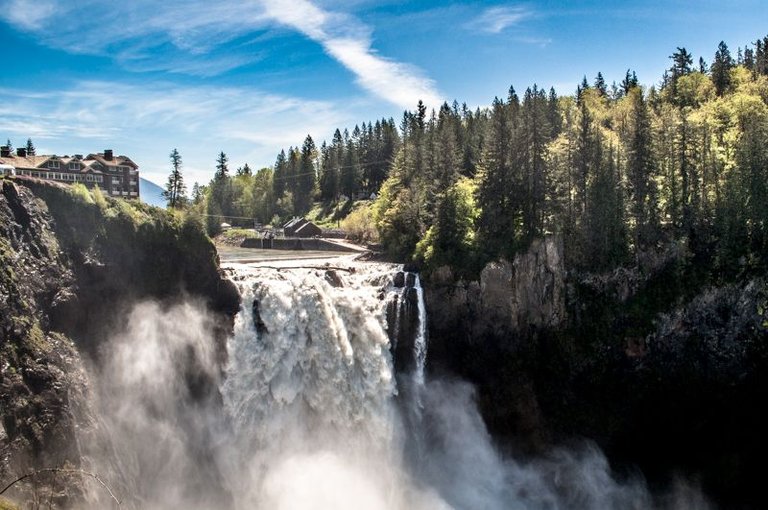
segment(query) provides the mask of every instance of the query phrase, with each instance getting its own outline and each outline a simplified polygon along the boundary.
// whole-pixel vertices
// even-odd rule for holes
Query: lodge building
[[[123,155],[115,156],[112,150],[106,150],[102,153],[68,156],[27,154],[26,148],[18,148],[14,154],[4,145],[0,150],[0,164],[13,166],[17,176],[25,176],[70,184],[81,183],[89,188],[100,187],[107,196],[134,199],[139,199],[139,177],[138,166],[129,158]]]

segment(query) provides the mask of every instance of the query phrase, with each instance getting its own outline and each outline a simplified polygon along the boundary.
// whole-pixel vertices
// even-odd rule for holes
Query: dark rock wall
[[[696,289],[683,275],[681,253],[672,247],[639,268],[624,268],[602,275],[565,274],[559,243],[552,238],[534,243],[528,253],[518,255],[513,262],[501,261],[486,266],[478,282],[454,282],[449,267],[434,272],[425,284],[430,329],[429,370],[433,373],[457,374],[477,385],[479,405],[489,429],[502,446],[518,452],[541,452],[551,446],[585,438],[597,442],[620,471],[641,469],[652,486],[666,486],[678,475],[701,483],[707,494],[727,508],[760,508],[764,498],[759,475],[768,452],[768,421],[763,416],[764,403],[768,401],[768,288],[762,278],[711,288]]]

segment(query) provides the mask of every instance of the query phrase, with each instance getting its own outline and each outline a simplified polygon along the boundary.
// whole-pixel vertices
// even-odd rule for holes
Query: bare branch
[[[43,468],[25,474],[14,480],[6,486],[0,491],[0,495],[4,494],[5,492],[16,484],[28,478],[32,478],[45,473],[55,473],[76,474],[93,478],[108,492],[112,500],[120,507],[122,505],[110,488],[97,474],[80,469],[66,468]]]

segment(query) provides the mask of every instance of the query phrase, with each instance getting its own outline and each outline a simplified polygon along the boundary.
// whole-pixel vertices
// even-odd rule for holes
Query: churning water
[[[393,288],[394,265],[353,263],[331,275],[323,269],[275,269],[238,266],[233,274],[244,300],[228,345],[228,362],[221,372],[211,342],[213,324],[200,305],[185,303],[169,308],[146,302],[135,306],[128,329],[115,335],[108,345],[106,363],[98,375],[93,427],[81,434],[81,446],[91,468],[103,474],[127,508],[320,509],[647,509],[655,504],[640,481],[617,484],[602,453],[593,448],[557,452],[543,459],[521,463],[497,453],[474,404],[472,387],[461,382],[429,379],[423,370],[428,346],[424,302],[419,279],[412,280],[417,297],[418,326],[413,339],[413,374],[395,374],[386,315],[387,303],[397,297],[405,304],[405,290]],[[705,508],[702,498],[682,491],[663,505],[670,508]],[[95,485],[88,495],[94,507],[107,508],[110,502]],[[403,320],[399,310],[393,320]]]

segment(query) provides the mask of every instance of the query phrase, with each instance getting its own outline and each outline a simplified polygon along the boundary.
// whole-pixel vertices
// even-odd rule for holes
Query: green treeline
[[[203,203],[209,215],[252,217],[263,223],[307,213],[316,201],[326,204],[378,195],[369,210],[379,240],[392,257],[402,260],[414,259],[432,267],[449,264],[468,272],[476,271],[487,261],[525,249],[532,239],[552,232],[562,235],[568,268],[600,272],[628,263],[674,242],[715,269],[764,268],[768,238],[768,36],[733,56],[722,42],[709,65],[703,58],[694,66],[693,56],[681,47],[670,57],[671,65],[658,86],[643,89],[631,70],[621,83],[608,86],[600,73],[591,84],[585,77],[573,96],[563,97],[534,85],[519,95],[513,88],[487,108],[472,110],[455,102],[429,112],[421,102],[413,112],[405,112],[398,126],[391,118],[357,126],[352,133],[336,131],[331,142],[317,147],[309,135],[301,146],[281,151],[273,168],[253,173],[246,167],[230,177],[223,152],[213,181],[206,187],[193,189],[193,202]]]

